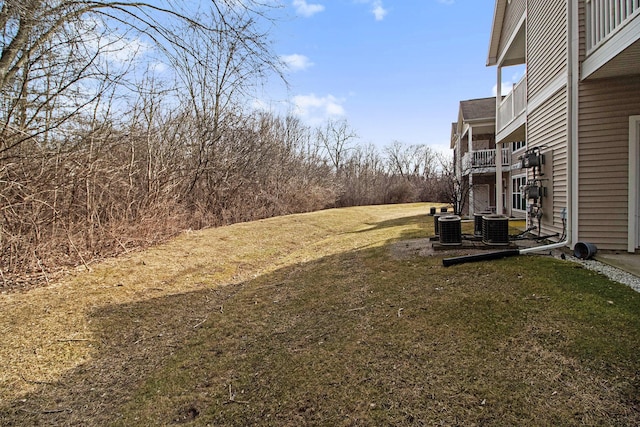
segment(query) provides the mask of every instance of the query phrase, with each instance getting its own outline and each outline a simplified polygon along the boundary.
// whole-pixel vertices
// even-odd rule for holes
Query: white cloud
[[[376,21],[382,21],[390,11],[383,6],[383,0],[354,0],[355,3],[362,4],[366,4],[371,6],[370,12],[373,14]]]
[[[97,19],[90,18],[84,22],[85,26],[82,33],[84,43],[91,49],[100,53],[101,58],[113,65],[124,66],[152,51],[153,46],[144,41],[139,37],[129,37],[125,34],[121,34],[116,31],[111,32],[106,30],[103,22]]]
[[[298,95],[293,97],[293,113],[311,125],[318,125],[330,118],[340,117],[346,114],[344,107],[343,108],[344,99],[338,99],[332,95],[328,95],[323,97],[319,97],[313,94],[307,95]]]
[[[508,95],[512,90],[513,86],[513,82],[502,82],[501,87],[501,95],[504,96]],[[492,96],[496,96],[497,94],[497,84],[492,87]]]
[[[501,95],[504,96],[508,95],[512,90],[515,85],[522,79],[526,72],[526,69],[524,65],[513,66],[513,72],[510,79],[504,79],[501,83]],[[492,96],[497,96],[497,83],[492,88]],[[503,78],[505,71],[509,68],[505,68],[503,72]]]
[[[318,4],[310,4],[305,0],[293,0],[292,4],[296,9],[297,14],[305,17],[309,17],[317,13],[321,12],[325,9],[324,5]]]
[[[150,61],[148,65],[149,72],[150,71],[154,73],[163,73],[169,69],[169,68],[164,62],[158,61]]]
[[[303,55],[297,54],[293,54],[289,55],[284,55],[280,56],[281,61],[284,63],[288,70],[293,72],[298,71],[304,70],[314,65],[309,59],[309,58]]]
[[[381,0],[377,0],[373,2],[372,7],[372,12],[374,15],[376,21],[382,21],[389,11],[385,9],[384,8]]]

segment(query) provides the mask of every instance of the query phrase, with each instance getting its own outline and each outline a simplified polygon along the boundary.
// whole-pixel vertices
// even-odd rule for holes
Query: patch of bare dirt
[[[403,240],[390,245],[389,249],[391,254],[394,259],[404,259],[419,256],[424,257],[433,256],[435,253],[433,246],[429,238],[421,238],[419,239]]]
[[[422,257],[428,257],[437,255],[447,257],[469,255],[484,253],[492,250],[497,251],[507,248],[501,247],[494,247],[475,245],[470,247],[465,245],[459,246],[444,246],[434,247],[434,242],[429,238],[405,240],[392,244],[389,248],[391,255],[394,259],[405,259],[417,256]],[[439,243],[435,242],[436,246]]]

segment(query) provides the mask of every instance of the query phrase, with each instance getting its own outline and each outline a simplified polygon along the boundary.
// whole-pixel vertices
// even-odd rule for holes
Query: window
[[[512,178],[512,209],[522,211],[526,211],[526,199],[524,198],[524,194],[521,188],[526,185],[527,179],[526,175],[520,175]]]
[[[518,141],[516,142],[512,142],[512,152],[514,152],[525,148],[526,146],[526,141]]]

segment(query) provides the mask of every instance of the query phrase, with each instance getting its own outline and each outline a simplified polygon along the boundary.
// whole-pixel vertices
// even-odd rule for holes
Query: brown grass
[[[405,205],[334,210],[280,218],[187,234],[166,245],[101,265],[89,274],[81,274],[54,286],[0,297],[1,359],[5,368],[0,373],[0,425],[167,425],[185,423],[212,425],[632,425],[640,423],[640,361],[636,347],[640,339],[640,297],[633,291],[574,264],[543,256],[529,256],[443,268],[440,255],[424,257],[415,251],[412,242],[431,233],[432,222],[425,215],[428,205]]]

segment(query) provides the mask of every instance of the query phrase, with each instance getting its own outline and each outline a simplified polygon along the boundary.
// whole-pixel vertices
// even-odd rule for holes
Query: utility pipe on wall
[[[563,241],[555,243],[534,247],[522,249],[516,249],[482,253],[478,254],[457,257],[447,258],[443,258],[443,265],[446,267],[458,264],[487,260],[493,260],[498,259],[536,252],[555,249],[563,247],[568,244],[568,240],[563,240]]]

